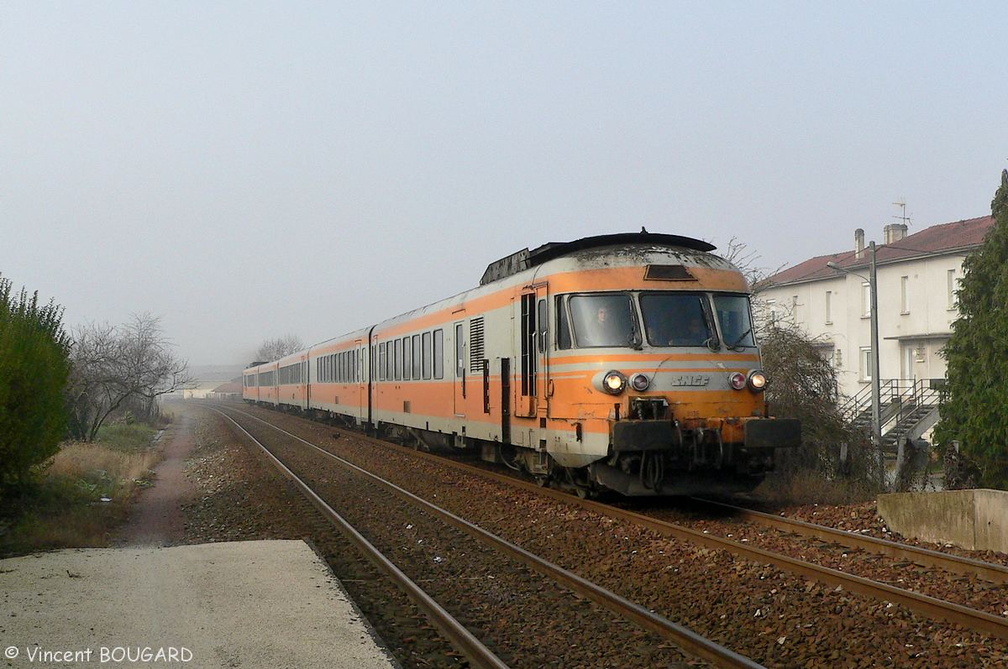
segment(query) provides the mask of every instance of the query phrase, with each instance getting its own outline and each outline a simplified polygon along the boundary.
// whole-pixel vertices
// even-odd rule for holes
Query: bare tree
[[[728,240],[727,246],[721,255],[739,269],[745,278],[748,285],[752,288],[765,279],[770,274],[766,268],[757,265],[761,257],[754,251],[750,250],[746,244],[734,236]]]
[[[303,342],[297,335],[289,334],[281,337],[265,340],[256,352],[256,360],[266,362],[273,361],[300,350],[304,348]]]
[[[766,393],[771,410],[779,418],[798,418],[802,423],[802,448],[780,452],[779,478],[807,476],[816,479],[845,479],[844,494],[859,498],[877,490],[882,479],[869,440],[864,432],[848,423],[840,410],[836,370],[829,359],[822,357],[823,342],[811,337],[795,320],[791,306],[778,304],[772,307],[761,295],[761,290],[771,285],[769,279],[774,274],[758,266],[759,256],[734,237],[728,243],[724,256],[741,270],[752,292],[752,306],[757,339],[761,344],[762,364],[772,381]]]
[[[160,319],[149,314],[141,314],[123,326],[115,327],[105,324],[90,324],[79,327],[72,334],[73,343],[70,356],[72,368],[67,388],[67,400],[71,416],[71,431],[76,437],[89,441],[94,439],[99,429],[111,415],[129,406],[137,407],[149,417],[156,415],[158,397],[178,390],[191,383],[186,361],[176,358],[161,328]]]

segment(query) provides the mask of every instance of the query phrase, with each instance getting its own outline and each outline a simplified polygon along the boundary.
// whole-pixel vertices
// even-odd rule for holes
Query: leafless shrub
[[[256,355],[256,360],[266,362],[277,360],[285,356],[303,349],[304,345],[300,337],[292,334],[288,334],[280,337],[265,340],[258,349]]]
[[[157,417],[157,398],[181,389],[193,381],[187,371],[187,363],[174,355],[171,345],[162,332],[159,318],[144,313],[118,328],[107,324],[89,324],[77,328],[72,334],[73,344],[70,356],[72,367],[67,389],[67,399],[71,414],[70,431],[77,438],[92,442],[100,428],[109,417],[128,407],[145,418]]]

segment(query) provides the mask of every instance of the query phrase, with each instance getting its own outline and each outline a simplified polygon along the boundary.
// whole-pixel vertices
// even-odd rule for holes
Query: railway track
[[[477,667],[488,669],[505,669],[509,666],[503,662],[468,630],[413,581],[337,512],[302,479],[289,468],[262,443],[232,417],[220,411],[220,413],[262,451],[265,456],[306,496],[316,509],[356,545],[372,563],[384,572],[402,589],[449,640]]]
[[[250,414],[231,410],[221,413],[265,453],[267,458],[287,476],[324,516],[336,525],[379,567],[402,587],[438,628],[477,667],[504,667],[508,666],[481,642],[474,633],[456,619],[429,594],[422,589],[326,502],[324,498],[300,477],[231,414],[236,413],[274,429],[320,456],[350,471],[470,536],[521,564],[546,576],[578,596],[592,601],[670,642],[687,654],[710,662],[716,666],[755,668],[763,666],[600,586],[491,533],[468,521],[294,434]]]
[[[939,569],[958,574],[976,577],[998,585],[1008,584],[1008,566],[983,561],[838,529],[714,501],[696,498],[696,501],[712,509],[729,512],[735,518],[749,521],[784,532],[794,533],[832,543],[885,556],[895,560],[905,560],[923,567]]]
[[[942,663],[933,661],[934,654],[968,654],[980,648],[982,657],[973,654],[971,664],[993,666],[1008,660],[1004,644],[983,641],[987,638],[1006,639],[1005,617],[987,613],[882,583],[779,555],[737,542],[655,519],[638,513],[579,499],[567,493],[542,488],[534,484],[454,461],[374,440],[367,439],[356,433],[346,433],[346,438],[356,441],[382,444],[382,449],[392,449],[403,457],[419,462],[424,461],[439,469],[449,468],[484,480],[505,483],[508,488],[524,491],[533,499],[551,499],[557,503],[550,513],[569,514],[561,509],[577,507],[603,518],[606,524],[615,520],[627,527],[643,528],[657,535],[676,538],[683,543],[706,550],[729,553],[757,565],[772,565],[777,569],[819,582],[824,587],[811,589],[811,594],[826,600],[841,600],[820,604],[834,609],[831,614],[817,615],[811,620],[787,612],[796,596],[793,591],[802,589],[802,581],[789,583],[781,589],[777,587],[769,588],[769,593],[777,593],[770,605],[764,604],[755,610],[754,617],[766,616],[768,609],[778,613],[777,618],[789,622],[764,625],[758,635],[776,635],[776,643],[783,647],[795,640],[809,645],[808,649],[801,648],[785,660],[778,659],[775,652],[767,652],[765,657],[748,645],[750,641],[729,645],[769,665],[786,666],[805,663],[804,658],[810,655],[817,656],[824,644],[846,646],[843,651],[832,651],[834,658],[857,657],[858,652],[879,652],[877,648],[870,651],[851,650],[857,639],[862,639],[859,646],[871,646],[878,643],[864,640],[875,636],[879,631],[868,628],[852,627],[852,619],[868,620],[874,615],[878,619],[874,625],[886,625],[884,620],[910,616],[909,622],[899,623],[899,627],[917,629],[914,643],[891,643],[894,647],[906,646],[911,665],[916,661],[919,666],[934,666]],[[745,627],[758,627],[761,623],[745,622],[744,618],[733,621],[731,615],[720,614],[721,633],[743,635]],[[868,606],[875,614],[851,613],[850,619],[831,622],[845,607],[862,608]],[[857,603],[846,596],[845,592],[856,592],[879,602],[877,606]],[[968,631],[960,638],[960,633],[939,624],[936,620],[950,621]],[[892,608],[896,603],[925,617],[916,619],[912,614],[898,613]],[[319,428],[318,424],[305,421],[306,431],[325,431],[332,432],[332,428]],[[718,623],[703,623],[699,629],[709,636]],[[939,647],[937,651],[921,640],[929,634]],[[648,608],[662,611],[661,607],[646,598],[642,602]],[[830,626],[845,630],[841,633],[820,631]],[[775,579],[781,578],[764,571],[758,578]],[[531,537],[529,543],[546,542],[546,539]],[[814,634],[811,643],[800,636]],[[529,513],[530,523],[541,522]],[[987,654],[996,657],[993,662],[986,661]],[[724,644],[724,640],[715,632],[714,637]],[[742,568],[737,565],[729,567],[736,572]],[[493,502],[479,505],[494,508]],[[804,592],[809,594],[811,586],[804,586]],[[619,529],[620,533],[633,534],[628,530]],[[532,505],[541,505],[547,502],[533,502]],[[393,457],[389,455],[380,457],[384,460]],[[782,603],[785,598],[789,601],[785,607]],[[779,651],[770,643],[770,650]],[[627,560],[633,560],[632,556],[623,556]],[[849,642],[838,637],[850,637]],[[528,545],[524,539],[517,543]],[[719,571],[716,578],[724,578]],[[663,562],[669,556],[661,556]],[[798,592],[798,599],[804,595]],[[897,654],[888,650],[891,656]],[[595,567],[588,564],[589,570]],[[374,449],[363,449],[370,452]]]

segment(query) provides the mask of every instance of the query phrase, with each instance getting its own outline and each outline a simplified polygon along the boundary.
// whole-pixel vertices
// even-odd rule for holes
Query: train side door
[[[537,365],[536,388],[538,400],[537,405],[537,415],[544,420],[548,416],[549,402],[549,342],[548,338],[549,330],[548,303],[545,284],[536,294],[537,299],[536,308],[537,312],[536,325],[536,349]]]
[[[455,370],[453,387],[454,401],[454,412],[455,416],[464,418],[466,413],[467,381],[466,377],[467,365],[467,343],[464,321],[456,321],[454,325]]]
[[[356,340],[353,351],[352,374],[354,382],[357,384],[358,393],[357,402],[357,413],[356,417],[359,424],[367,421],[367,404],[368,400],[366,370],[367,350],[366,343],[362,340]]]
[[[501,369],[500,367],[501,390],[501,440],[503,444],[511,444],[511,385],[510,358],[504,357],[500,359]]]
[[[301,388],[301,409],[306,411],[309,407],[310,400],[309,391],[310,391],[309,366],[307,354],[300,363],[300,376],[299,376]]]
[[[521,416],[546,418],[548,411],[548,323],[547,284],[530,285],[521,296],[519,328],[520,350],[520,383],[517,389],[519,399],[515,413]]]

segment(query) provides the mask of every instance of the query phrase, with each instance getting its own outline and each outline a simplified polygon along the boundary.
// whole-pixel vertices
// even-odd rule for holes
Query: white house
[[[929,227],[908,236],[906,224],[885,225],[883,242],[876,245],[880,379],[885,404],[892,409],[882,420],[893,426],[898,399],[914,393],[913,403],[919,401],[918,393],[936,386],[933,379],[944,379],[947,364],[940,353],[951,335],[951,325],[958,315],[955,296],[965,257],[982,244],[985,235],[993,224],[993,217],[987,216]],[[864,231],[858,228],[854,233],[855,249],[813,258],[771,276],[758,290],[772,317],[790,319],[820,343],[824,356],[831,360],[837,372],[840,394],[869,401],[872,370],[870,315],[870,244],[866,245]]]

